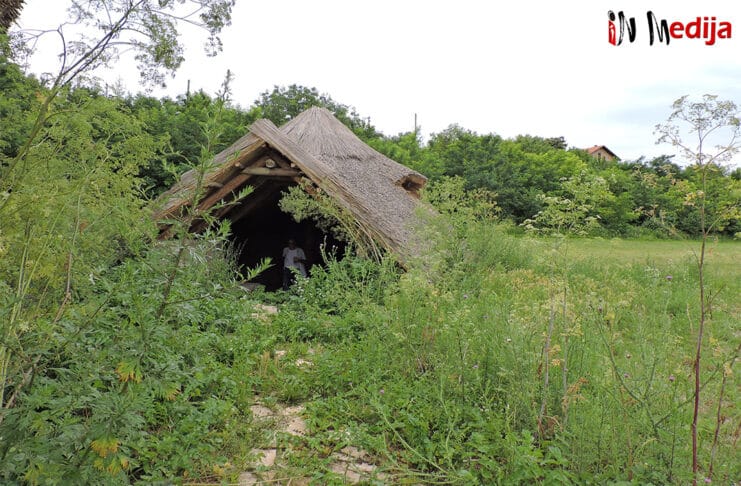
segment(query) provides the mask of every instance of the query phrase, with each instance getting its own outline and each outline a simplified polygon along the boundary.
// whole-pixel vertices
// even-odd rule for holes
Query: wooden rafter
[[[237,171],[248,165],[248,161],[265,148],[267,143],[250,133],[238,141],[229,148],[216,156],[212,162],[214,168],[209,170],[204,176],[202,187],[219,190],[215,184],[222,184]],[[191,202],[188,197],[178,198],[173,194],[169,194],[172,190],[163,195],[167,202],[154,217],[158,220],[166,219],[174,216]],[[192,192],[198,189],[199,178],[196,170],[191,170],[183,175],[177,192]]]
[[[241,189],[253,175],[264,175],[259,172],[272,169],[265,169],[266,160],[270,160],[271,155],[266,154],[256,159],[239,173],[228,180],[219,188],[202,199],[198,206],[199,211],[206,210],[231,194]],[[245,161],[239,162],[239,167],[245,167]]]
[[[259,176],[278,177],[287,177],[291,178],[301,176],[301,171],[294,169],[277,168],[257,167],[249,167],[242,170],[242,174]]]
[[[273,185],[268,178],[262,177],[253,177],[248,184],[252,184],[253,188],[252,192],[242,201],[226,200],[224,206],[220,208],[212,214],[210,219],[221,219],[228,217],[234,221],[243,217],[246,213],[241,213],[243,207],[254,199],[264,200],[266,193],[271,195]],[[206,229],[207,225],[207,221],[202,218],[200,218],[191,225],[189,231],[195,233],[199,233]],[[226,196],[236,197],[236,191]],[[235,219],[234,214],[242,214]]]
[[[217,218],[221,218],[226,216],[235,210],[241,207],[243,201],[232,201],[231,203],[227,204],[216,212],[214,216]],[[256,193],[260,193],[267,184],[269,180],[266,178],[256,177],[251,180],[252,189],[251,193],[247,197],[247,199],[251,198]]]
[[[252,194],[249,198],[245,200],[228,215],[232,222],[237,222],[263,204],[274,195],[275,184],[270,183],[265,185],[265,188]]]
[[[199,211],[209,210],[208,209],[231,193],[240,189],[252,176],[249,174],[240,173],[240,174],[232,178],[220,188],[216,190],[202,200],[197,207]]]

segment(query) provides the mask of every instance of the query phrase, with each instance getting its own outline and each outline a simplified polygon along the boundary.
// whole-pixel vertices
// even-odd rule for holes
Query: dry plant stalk
[[[543,378],[543,390],[540,409],[538,417],[538,429],[539,439],[544,439],[544,431],[543,421],[547,409],[547,405],[550,365],[549,358],[551,347],[551,340],[555,323],[556,310],[555,307],[555,296],[551,289],[550,296],[549,323],[543,350],[543,364],[544,369]]]

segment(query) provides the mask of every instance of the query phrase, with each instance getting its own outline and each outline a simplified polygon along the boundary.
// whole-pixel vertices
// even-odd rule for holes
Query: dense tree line
[[[201,91],[173,98],[157,98],[145,95],[107,96],[97,89],[81,87],[68,92],[68,99],[96,99],[111,106],[110,121],[118,117],[130,117],[158,148],[140,164],[139,173],[147,195],[156,196],[172,184],[176,177],[199,158],[207,141],[207,124],[211,131],[209,151],[216,154],[242,136],[257,118],[268,118],[278,126],[312,106],[325,106],[370,145],[393,159],[422,172],[433,180],[448,177],[462,177],[466,188],[489,191],[496,201],[496,216],[523,226],[546,232],[553,230],[595,235],[679,237],[698,235],[698,213],[692,202],[692,194],[698,190],[700,179],[693,166],[684,167],[665,155],[654,158],[611,162],[589,156],[584,150],[568,148],[565,139],[522,135],[509,140],[495,134],[479,134],[456,125],[431,135],[425,143],[415,131],[386,137],[350,106],[338,102],[314,89],[301,86],[275,87],[262,93],[248,109],[229,103],[228,79],[221,92],[214,96]],[[12,157],[29,126],[39,90],[44,88],[32,77],[26,77],[12,64],[3,62],[0,82],[3,92],[0,149],[6,157]],[[718,233],[731,236],[741,231],[737,208],[741,191],[741,170],[716,167],[710,173],[707,198]],[[565,216],[580,223],[560,227],[559,223]]]
[[[698,234],[698,213],[692,202],[692,194],[699,189],[701,180],[695,168],[681,166],[665,155],[649,160],[643,158],[633,161],[607,161],[595,158],[576,148],[567,149],[550,139],[528,136],[505,139],[493,134],[480,135],[454,125],[440,133],[434,134],[425,145],[412,133],[370,142],[379,150],[435,179],[442,177],[462,177],[468,189],[484,189],[495,194],[500,217],[525,225],[536,223],[541,230],[555,229],[546,216],[556,208],[560,212],[574,212],[573,206],[579,205],[581,219],[591,218],[594,224],[587,226],[579,225],[580,231],[595,235],[641,236],[650,234],[662,237],[694,236]],[[741,171],[716,166],[710,173],[708,192],[713,220],[718,220],[717,232],[733,235],[741,230],[738,215],[738,206],[741,193]]]

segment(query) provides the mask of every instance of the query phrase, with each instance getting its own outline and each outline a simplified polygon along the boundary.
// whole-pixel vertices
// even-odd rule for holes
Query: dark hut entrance
[[[261,204],[232,224],[232,241],[239,253],[238,262],[241,269],[254,268],[263,258],[270,258],[272,263],[271,267],[252,280],[252,282],[264,285],[268,291],[280,289],[282,285],[282,250],[292,237],[304,251],[308,260],[307,271],[313,265],[323,265],[322,246],[339,257],[344,255],[346,244],[319,229],[312,221],[296,222],[291,215],[280,210],[279,203],[283,191],[289,184],[277,184],[265,189],[271,191],[260,197],[259,190],[255,194],[259,199]]]

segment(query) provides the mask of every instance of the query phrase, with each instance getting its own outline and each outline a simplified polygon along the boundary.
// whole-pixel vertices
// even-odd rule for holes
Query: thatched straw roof
[[[0,32],[7,31],[19,16],[23,7],[24,0],[0,0]]]
[[[217,155],[199,185],[197,172],[191,171],[184,174],[179,182],[159,199],[160,209],[154,216],[159,220],[175,217],[182,213],[183,209],[193,203],[194,191],[198,185],[206,189],[196,198],[198,210],[207,210],[222,201],[233,201],[240,189],[248,184],[254,187],[254,191],[241,201],[218,210],[215,216],[237,220],[255,210],[266,194],[285,188],[287,183],[301,183],[325,192],[353,215],[363,230],[384,247],[405,260],[414,252],[413,227],[417,222],[416,210],[419,204],[419,190],[427,183],[424,176],[386,157],[365,144],[349,129],[324,108],[312,107],[278,129],[268,120],[258,120],[252,126],[250,132],[230,147]],[[203,230],[204,224],[194,223],[190,230],[195,231]],[[167,236],[167,228],[163,226],[163,236]]]

